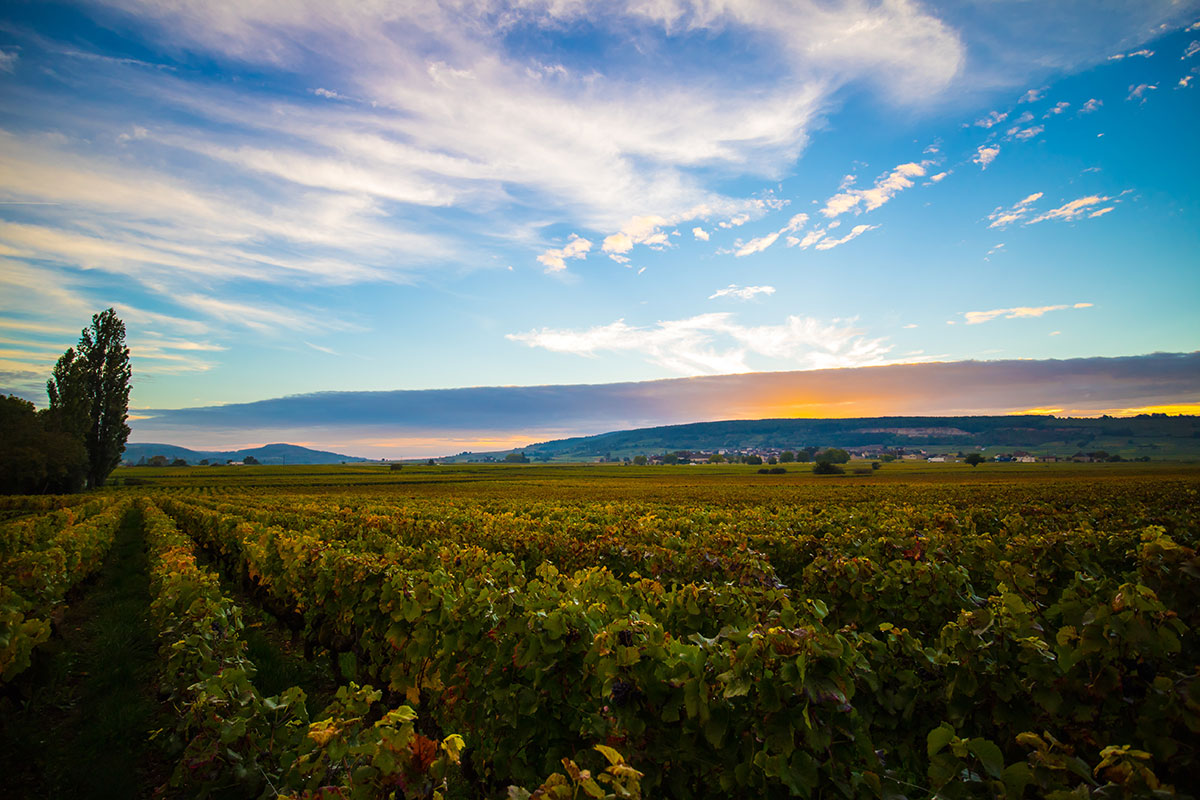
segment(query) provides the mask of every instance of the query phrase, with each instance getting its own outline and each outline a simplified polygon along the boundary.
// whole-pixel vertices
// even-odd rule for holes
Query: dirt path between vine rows
[[[39,650],[34,666],[16,682],[16,696],[0,700],[0,774],[3,778],[2,794],[9,798],[147,798],[169,775],[170,770],[157,744],[150,741],[151,732],[168,724],[156,695],[157,636],[149,621],[149,581],[140,514],[130,513],[120,526],[111,551],[95,577],[69,603],[55,636]]]

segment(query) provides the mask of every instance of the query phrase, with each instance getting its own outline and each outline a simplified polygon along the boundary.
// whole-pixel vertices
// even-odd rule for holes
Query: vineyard
[[[811,474],[759,476],[748,468],[408,468],[393,474],[378,467],[126,471],[102,494],[0,499],[0,692],[6,713],[36,691],[31,665],[107,553],[120,525],[135,525],[148,559],[146,613],[158,638],[157,693],[172,723],[154,737],[170,766],[159,790],[164,797],[657,797],[1098,798],[1188,796],[1200,776],[1200,472],[1188,467],[1096,465],[1040,470],[1034,465],[975,470],[964,465],[937,471],[822,478]],[[296,685],[271,694],[262,689],[246,643],[248,613],[259,614],[332,676],[337,689],[319,702]]]

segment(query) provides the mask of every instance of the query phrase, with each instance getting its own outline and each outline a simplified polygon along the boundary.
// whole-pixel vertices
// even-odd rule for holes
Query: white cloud
[[[1177,84],[1175,88],[1187,88],[1195,76],[1189,75],[1180,79]]]
[[[1155,53],[1155,51],[1147,49],[1142,49],[1124,54],[1117,54],[1109,57],[1109,60],[1114,60],[1118,61],[1127,58],[1139,57],[1148,58],[1152,57]]]
[[[1084,114],[1091,113],[1098,110],[1103,105],[1103,101],[1093,98],[1091,98],[1083,105],[1079,113]]]
[[[930,176],[928,183],[938,183],[945,179],[953,171],[948,170]]]
[[[814,229],[806,234],[801,240],[794,237],[788,237],[788,246],[798,246],[802,249],[807,249],[822,239],[826,234],[825,229]]]
[[[264,333],[277,333],[282,330],[345,329],[350,326],[324,318],[318,314],[266,303],[258,304],[241,301],[233,301],[193,292],[180,298],[181,305],[193,309],[229,324],[242,326]]]
[[[1181,60],[1187,59],[1200,51],[1200,41],[1192,41],[1187,46]]]
[[[1085,196],[1068,202],[1056,208],[1037,214],[1032,205],[1043,197],[1043,193],[1037,192],[1026,197],[1009,208],[998,208],[988,215],[989,228],[1002,228],[1019,221],[1026,225],[1047,221],[1073,221],[1085,217],[1092,218],[1101,216],[1113,210],[1113,206],[1097,210],[1096,207],[1110,201],[1121,202],[1111,197],[1096,195]]]
[[[980,311],[965,312],[961,315],[965,318],[966,324],[970,325],[979,324],[999,318],[1011,319],[1040,317],[1049,312],[1071,309],[1080,309],[1092,307],[1092,303],[1076,303],[1072,305],[1053,305],[1037,307],[1018,307]]]
[[[761,237],[755,238],[737,248],[734,254],[737,257],[742,257],[763,251],[772,245],[780,236],[780,232],[772,232]]]
[[[346,99],[345,97],[336,91],[318,87],[311,90],[314,95],[328,99]]]
[[[828,250],[846,243],[856,238],[866,232],[880,227],[877,225],[870,225],[862,224],[852,228],[850,232],[840,239],[822,238],[815,246],[815,250]]]
[[[1043,192],[1036,192],[1027,196],[1007,209],[1000,207],[987,216],[990,221],[989,228],[1002,228],[1027,216],[1031,211],[1031,205],[1043,197]]]
[[[340,354],[333,349],[329,347],[318,345],[304,340],[304,344],[315,351],[330,355],[337,356]]]
[[[710,235],[704,228],[696,226],[691,230],[696,240],[707,241],[710,239]]]
[[[824,323],[812,318],[790,316],[778,325],[746,326],[738,324],[731,313],[713,313],[643,326],[630,326],[622,318],[610,324],[579,330],[558,330],[545,328],[507,335],[510,340],[560,353],[591,356],[604,352],[637,354],[651,362],[685,375],[714,374],[751,371],[747,358],[754,355],[782,362],[791,368],[824,368],[887,363],[887,355],[892,348],[883,338],[869,338],[860,330],[840,320]]]
[[[778,230],[753,239],[743,244],[736,244],[735,257],[742,257],[763,251],[775,243],[781,235],[798,231],[808,222],[808,215],[804,213],[799,213],[792,216],[786,224]],[[791,247],[793,237],[788,236],[788,242]]]
[[[637,243],[657,248],[665,247],[669,242],[668,234],[659,229],[663,226],[671,223],[666,218],[656,215],[642,215],[630,219],[622,228],[620,232],[607,236],[602,242],[602,250],[607,253],[628,253]]]
[[[911,162],[897,166],[877,179],[873,187],[868,189],[846,189],[828,199],[820,212],[828,218],[833,218],[852,210],[859,213],[872,211],[880,207],[901,191],[913,185],[913,178],[924,176],[926,172],[926,164]]]
[[[569,238],[568,242],[563,248],[547,250],[537,257],[537,261],[544,265],[547,273],[561,272],[566,269],[566,259],[585,259],[592,246],[591,242],[573,233]]]
[[[1029,89],[1018,101],[1018,103],[1031,103],[1036,102],[1042,98],[1047,87],[1043,87],[1038,89]]]
[[[728,287],[717,290],[714,294],[710,295],[708,299],[717,299],[723,297],[733,297],[744,300],[751,300],[758,294],[769,295],[774,294],[776,290],[773,286],[751,286],[741,287],[731,283]]]
[[[810,131],[841,87],[863,79],[883,84],[900,103],[931,98],[951,82],[965,62],[965,48],[954,30],[913,2],[836,6],[817,0],[727,4],[618,2],[601,6],[569,0],[504,4],[325,3],[318,0],[247,4],[233,0],[170,4],[141,0],[116,0],[142,23],[158,27],[163,38],[225,57],[298,73],[320,70],[322,98],[362,98],[355,104],[229,103],[231,93],[215,89],[187,98],[192,86],[181,80],[169,88],[176,100],[225,124],[206,132],[200,151],[284,181],[340,192],[367,191],[387,199],[492,212],[497,201],[550,210],[581,228],[625,233],[624,220],[653,213],[679,224],[687,211],[707,204],[716,215],[736,217],[745,201],[710,190],[696,168],[733,167],[745,174],[773,177],[795,162],[807,144]],[[728,35],[765,45],[754,59],[771,65],[771,79],[748,85],[744,70],[703,67],[697,75],[685,58],[678,69],[651,55],[572,69],[515,54],[505,37],[515,28],[554,34],[579,26],[612,31],[668,48],[684,34],[699,43]],[[266,153],[252,143],[272,141]]]
[[[1044,125],[1038,125],[1023,129],[1015,127],[1009,129],[1006,133],[1007,138],[1011,140],[1021,141],[1025,141],[1034,137],[1044,131]]]
[[[984,171],[993,162],[1000,152],[999,146],[993,145],[982,145],[977,148],[976,154],[972,159],[973,163],[979,164]]]
[[[1007,112],[1003,113],[996,111],[992,111],[986,116],[977,120],[973,123],[976,127],[980,127],[989,129],[1003,122],[1008,116]]]
[[[0,50],[0,72],[10,73],[14,72],[16,63],[20,55],[15,51]]]
[[[1148,99],[1148,93],[1158,88],[1157,84],[1143,84],[1130,85],[1127,101],[1131,100],[1138,99],[1143,103]]]
[[[1089,214],[1093,211],[1095,206],[1113,199],[1105,196],[1092,195],[1067,202],[1059,207],[1043,213],[1029,220],[1027,225],[1049,220],[1072,221]]]
[[[1047,119],[1053,116],[1059,115],[1065,112],[1070,107],[1070,103],[1065,101],[1061,101],[1051,108],[1043,115],[1043,119]]]

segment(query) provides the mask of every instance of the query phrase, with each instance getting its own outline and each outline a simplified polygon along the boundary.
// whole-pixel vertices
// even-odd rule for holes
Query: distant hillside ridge
[[[1147,456],[1156,460],[1200,457],[1200,416],[1147,414],[1131,417],[1061,418],[1048,415],[735,420],[684,424],[627,430],[537,443],[518,449],[532,459],[579,460],[681,451],[713,452],[814,447],[916,449],[997,449],[1054,452],[1064,456],[1101,450],[1126,456]],[[497,454],[462,454],[447,459],[457,461],[482,460],[513,451],[501,451]]]
[[[198,451],[175,445],[156,443],[128,443],[122,458],[123,463],[136,464],[144,458],[148,460],[158,455],[164,456],[169,460],[182,459],[193,465],[205,460],[211,462],[242,461],[249,455],[264,465],[281,465],[286,464],[305,465],[336,464],[344,462],[362,462],[368,459],[325,451],[315,450],[291,444],[279,443],[231,451]]]

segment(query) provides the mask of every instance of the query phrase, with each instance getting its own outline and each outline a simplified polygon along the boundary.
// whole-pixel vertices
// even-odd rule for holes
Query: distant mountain
[[[1067,418],[1044,416],[893,417],[841,419],[780,419],[719,421],[626,430],[533,444],[519,449],[535,460],[591,460],[602,457],[618,458],[682,450],[711,452],[769,448],[792,449],[807,447],[871,448],[876,447],[943,450],[970,448],[1019,450],[1064,455],[1102,450],[1127,457],[1148,456],[1153,459],[1200,458],[1200,417],[1157,415],[1129,417]],[[444,461],[469,461],[501,457],[511,450],[482,454],[460,454]]]
[[[264,465],[294,464],[299,465],[334,464],[345,462],[362,462],[368,459],[312,449],[289,444],[281,443],[232,451],[197,451],[175,445],[154,443],[128,443],[122,458],[125,463],[137,464],[142,458],[149,459],[159,454],[171,460],[181,458],[193,465],[203,460],[224,462],[228,460],[241,461],[251,455]]]

